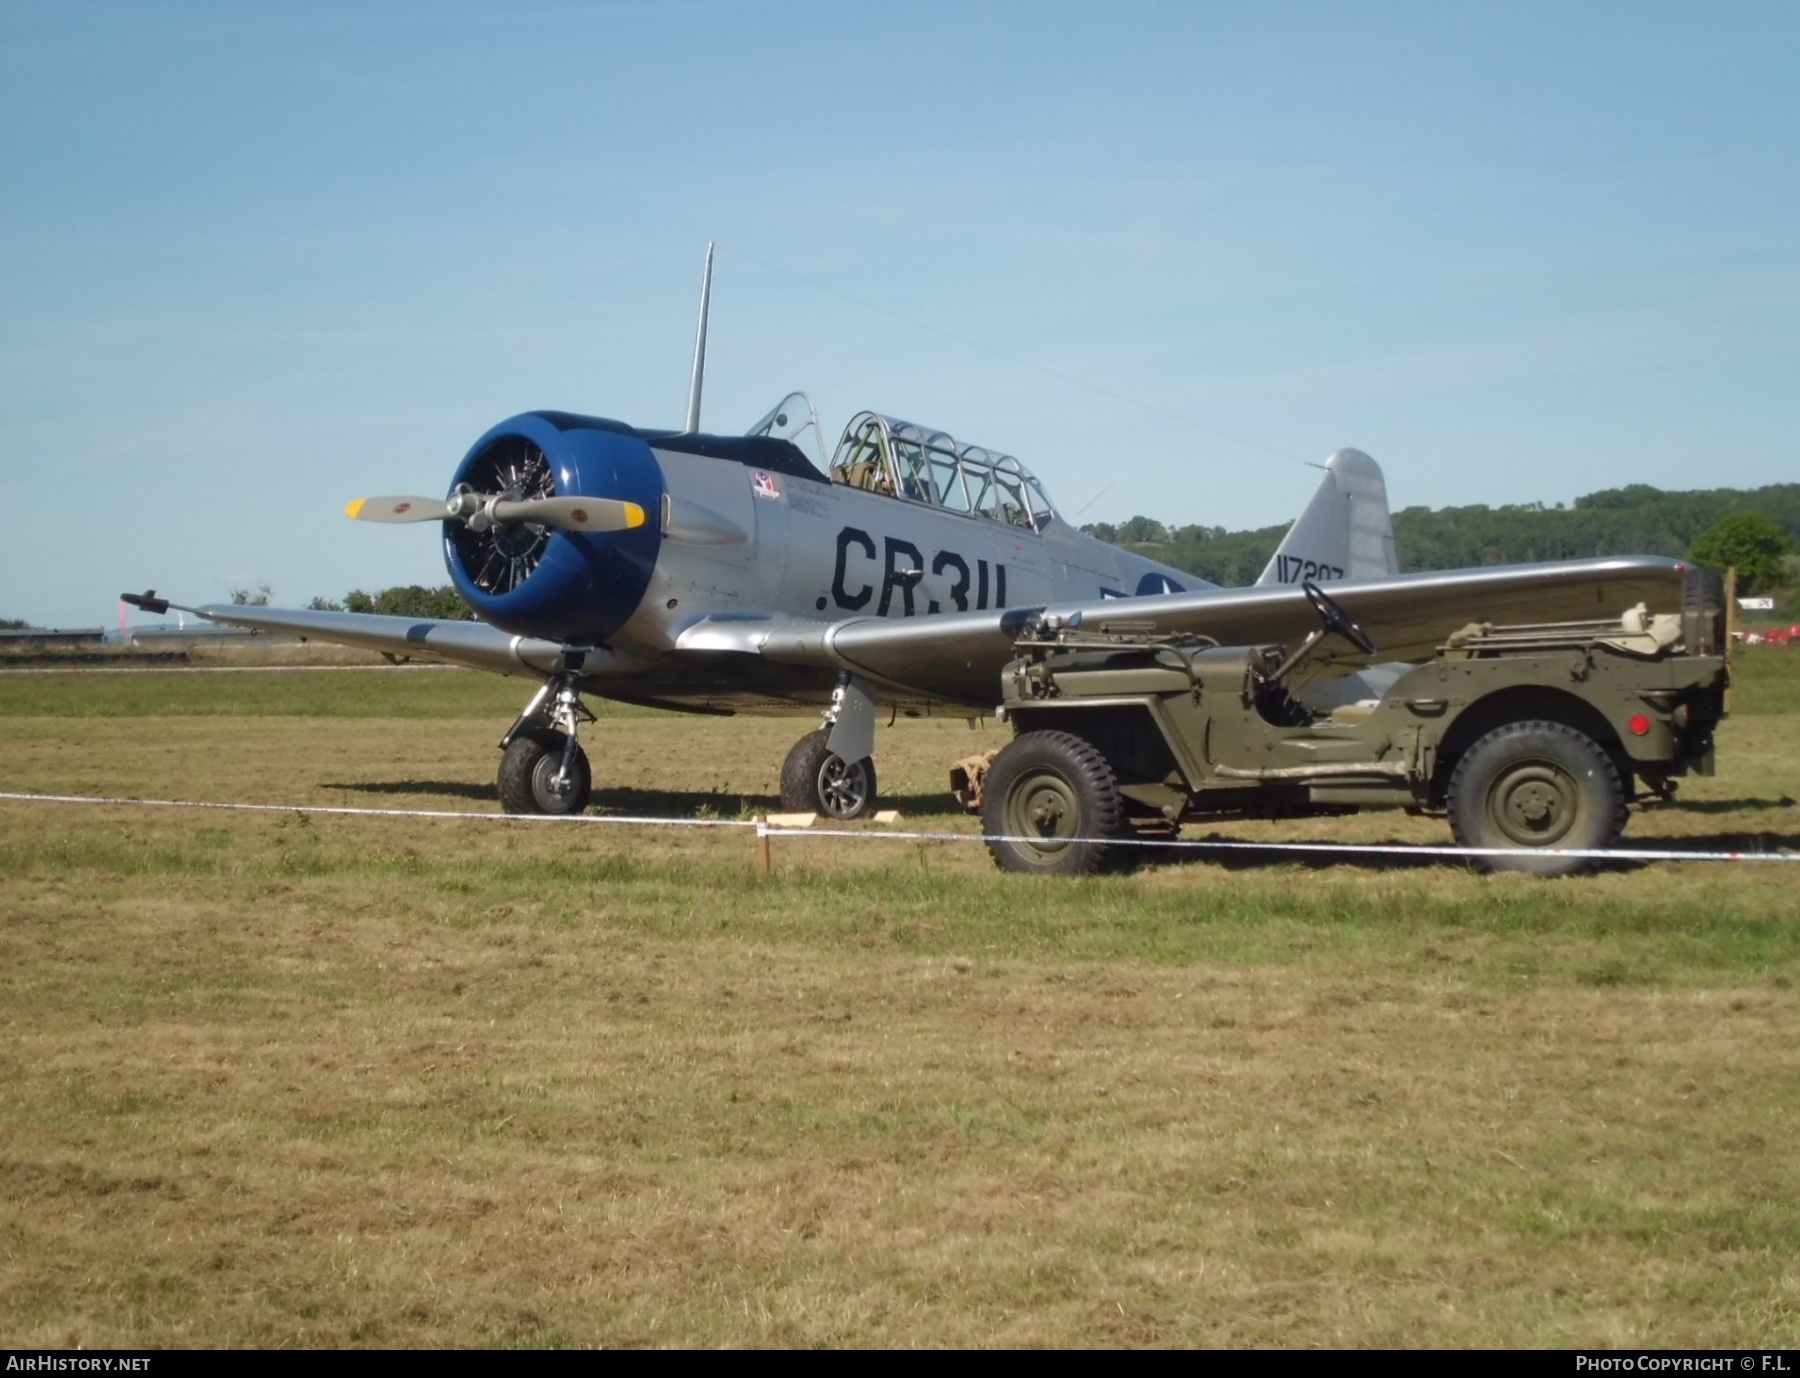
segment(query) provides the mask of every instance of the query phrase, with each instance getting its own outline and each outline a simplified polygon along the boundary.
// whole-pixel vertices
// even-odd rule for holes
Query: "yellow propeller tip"
[[[627,502],[624,504],[625,510],[626,525],[628,529],[643,526],[646,521],[646,514],[642,506],[635,503]]]
[[[368,500],[364,498],[359,498],[348,504],[345,511],[348,518],[358,519]]]

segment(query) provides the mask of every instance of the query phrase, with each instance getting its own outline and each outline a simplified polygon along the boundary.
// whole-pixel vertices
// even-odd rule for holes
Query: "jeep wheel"
[[[1450,821],[1458,844],[1469,847],[1590,850],[1610,847],[1622,833],[1626,819],[1626,796],[1609,754],[1584,734],[1562,723],[1526,721],[1504,725],[1478,740],[1459,761],[1450,780],[1448,798]],[[1472,859],[1479,869],[1520,871],[1549,876],[1573,874],[1592,869],[1594,862],[1586,858],[1547,855],[1543,857],[1488,857]]]
[[[985,833],[1017,840],[989,841],[989,850],[1000,869],[1024,873],[1073,875],[1120,868],[1133,862],[1137,848],[1113,846],[1111,842],[1129,832],[1114,772],[1104,756],[1086,740],[1065,732],[1041,731],[1022,735],[996,756],[984,780],[981,816]]]

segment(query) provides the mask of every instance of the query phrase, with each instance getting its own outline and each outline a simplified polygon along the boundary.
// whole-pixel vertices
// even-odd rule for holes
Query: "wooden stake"
[[[772,861],[769,826],[767,816],[759,816],[757,823],[757,832],[756,867],[758,875],[767,876],[772,875]]]
[[[1726,644],[1722,651],[1728,663],[1735,645],[1738,628],[1737,569],[1733,567],[1727,570],[1725,581],[1726,621]],[[1732,706],[1732,693],[1728,674],[1723,697],[1723,710],[1728,716]]]

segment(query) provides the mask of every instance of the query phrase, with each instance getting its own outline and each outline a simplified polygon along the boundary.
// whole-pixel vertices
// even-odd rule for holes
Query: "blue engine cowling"
[[[493,427],[475,443],[456,470],[451,492],[464,483],[483,495],[506,491],[514,497],[581,496],[626,500],[644,508],[647,524],[631,530],[600,534],[561,532],[519,523],[477,532],[456,521],[444,524],[445,561],[454,585],[482,619],[510,633],[576,644],[601,643],[629,619],[648,589],[659,551],[664,477],[645,437],[619,422],[555,412],[535,412],[518,415]]]

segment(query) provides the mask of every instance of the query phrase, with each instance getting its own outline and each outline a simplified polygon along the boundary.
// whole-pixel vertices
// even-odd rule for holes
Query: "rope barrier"
[[[383,673],[463,670],[462,666],[438,663],[419,663],[395,665],[336,665],[201,666],[175,664],[125,667],[78,665],[0,669],[0,676],[203,674],[332,673]]]
[[[275,813],[294,813],[345,816],[445,819],[506,823],[595,824],[713,828],[751,828],[757,826],[756,820],[730,819],[682,819],[619,815],[527,815],[479,813],[468,811],[384,809],[318,805],[247,803],[64,795],[18,792],[0,792],[0,800],[31,802]]]
[[[1326,854],[1331,855],[1365,854],[1467,858],[1478,857],[1556,857],[1603,860],[1665,861],[1800,861],[1800,852],[1700,852],[1680,850],[1623,849],[1484,848],[1418,844],[1376,844],[1293,842],[1250,842],[1219,839],[1183,839],[1074,837],[1054,840],[1063,845],[1092,844],[1154,848]],[[792,828],[758,825],[772,837],[845,837],[869,839],[962,842],[1000,842],[1041,845],[1047,839],[1024,836],[923,832],[870,832],[850,829]]]
[[[761,870],[768,871],[768,843],[775,838],[816,838],[876,841],[1043,844],[1040,837],[933,831],[779,826],[760,819],[688,819],[624,815],[585,814],[565,816],[497,814],[446,810],[385,809],[344,806],[250,803],[0,792],[0,801],[363,817],[439,819],[516,824],[556,824],[755,829]],[[1696,851],[1662,848],[1562,849],[1536,848],[1483,848],[1418,844],[1235,841],[1220,839],[1103,838],[1077,837],[1055,840],[1065,846],[1084,843],[1173,850],[1354,856],[1372,855],[1466,859],[1514,857],[1543,859],[1555,857],[1605,861],[1800,862],[1800,851]]]

